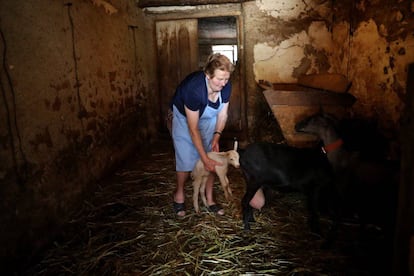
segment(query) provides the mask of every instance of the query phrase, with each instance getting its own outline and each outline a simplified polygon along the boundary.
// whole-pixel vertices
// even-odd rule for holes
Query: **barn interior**
[[[303,0],[281,1],[259,0],[82,0],[72,1],[28,0],[24,1],[0,1],[1,93],[0,124],[1,268],[8,275],[53,275],[74,274],[130,275],[379,275],[385,271],[391,275],[414,275],[414,173],[412,169],[414,146],[414,2],[410,0]],[[244,233],[240,213],[240,201],[246,188],[239,170],[230,168],[229,177],[234,193],[232,202],[225,202],[218,183],[215,192],[227,210],[225,216],[218,217],[204,211],[199,216],[191,210],[191,182],[186,189],[187,216],[178,220],[172,209],[172,194],[175,187],[174,154],[165,119],[175,87],[189,73],[201,68],[211,52],[222,52],[236,64],[231,80],[233,86],[227,125],[220,141],[222,150],[230,150],[236,137],[241,148],[257,141],[285,143],[300,147],[314,146],[317,137],[295,133],[293,126],[295,122],[322,109],[341,118],[362,120],[374,125],[387,142],[386,148],[379,149],[387,160],[396,160],[400,165],[395,231],[390,248],[383,246],[381,233],[374,224],[368,230],[368,237],[361,243],[357,223],[350,221],[343,223],[335,248],[322,249],[320,239],[308,232],[303,220],[306,216],[300,195],[286,195],[272,192],[265,207],[256,213],[257,222],[252,231]],[[362,141],[365,134],[360,129],[350,134]]]

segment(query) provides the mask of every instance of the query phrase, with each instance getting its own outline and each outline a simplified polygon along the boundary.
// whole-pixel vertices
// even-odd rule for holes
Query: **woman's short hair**
[[[207,74],[212,77],[214,77],[214,71],[217,69],[224,71],[226,71],[232,73],[234,70],[234,66],[232,62],[230,61],[228,57],[219,53],[214,53],[209,56],[203,69],[203,71]]]

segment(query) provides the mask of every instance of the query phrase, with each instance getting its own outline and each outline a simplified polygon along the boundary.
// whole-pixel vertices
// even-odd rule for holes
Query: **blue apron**
[[[176,171],[192,171],[196,163],[200,157],[198,152],[193,144],[189,131],[186,117],[179,112],[177,108],[173,106],[172,135],[175,149]],[[216,110],[208,105],[199,119],[198,125],[204,149],[208,152],[211,151],[212,146],[211,144],[215,129],[218,114],[223,107],[223,104],[221,98],[221,91],[218,98],[219,106]]]

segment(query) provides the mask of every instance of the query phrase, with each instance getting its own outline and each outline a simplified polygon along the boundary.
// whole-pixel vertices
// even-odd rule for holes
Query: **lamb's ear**
[[[236,137],[234,137],[234,150],[237,151],[238,145],[238,141]]]

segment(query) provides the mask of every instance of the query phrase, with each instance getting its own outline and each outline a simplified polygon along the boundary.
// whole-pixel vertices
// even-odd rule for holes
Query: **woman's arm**
[[[222,165],[222,164],[213,160],[208,157],[206,152],[204,149],[201,137],[201,135],[198,128],[199,116],[199,111],[193,111],[185,107],[186,117],[187,117],[187,121],[189,128],[189,132],[194,145],[198,152],[200,156],[200,158],[204,164],[205,168],[209,171],[215,171],[215,166],[218,165]]]
[[[216,126],[215,131],[222,133],[225,127],[227,121],[228,115],[228,110],[229,104],[228,102],[224,104],[217,117]],[[220,151],[219,146],[219,139],[221,135],[222,134],[216,134],[213,136],[212,145],[212,151],[216,151],[216,152]]]

